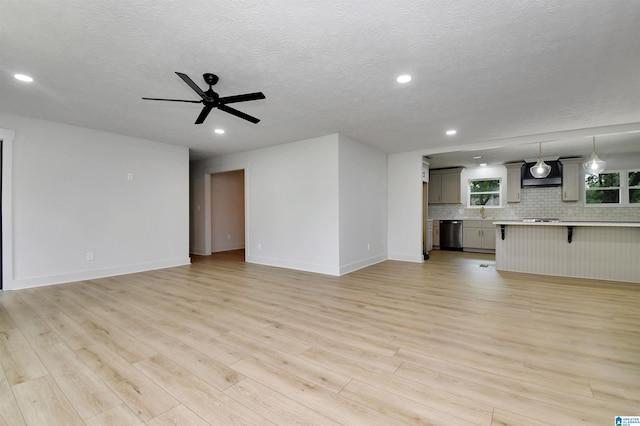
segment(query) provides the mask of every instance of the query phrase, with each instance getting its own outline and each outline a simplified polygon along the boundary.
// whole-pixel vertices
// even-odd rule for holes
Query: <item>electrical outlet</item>
[[[263,244],[259,243],[257,245],[257,250],[260,250],[258,251],[262,250],[262,245]]]
[[[231,235],[229,234],[227,234],[226,239],[229,240],[231,239]]]
[[[367,244],[367,250],[369,251],[371,249],[370,244]]]
[[[95,259],[94,253],[92,252],[87,252],[86,257],[87,261],[94,261]]]
[[[131,181],[132,179],[133,181],[133,173],[129,173],[131,172],[127,173],[127,180]]]

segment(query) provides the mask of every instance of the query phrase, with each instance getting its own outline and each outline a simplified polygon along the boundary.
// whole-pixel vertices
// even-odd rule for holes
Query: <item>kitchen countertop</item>
[[[493,222],[496,225],[509,225],[532,226],[572,226],[595,227],[640,227],[640,222],[632,222],[600,221],[564,221],[542,222],[527,222],[512,220],[497,220]]]

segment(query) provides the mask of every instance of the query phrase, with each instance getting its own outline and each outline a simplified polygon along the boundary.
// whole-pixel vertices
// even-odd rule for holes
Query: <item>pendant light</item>
[[[547,164],[543,161],[541,147],[541,142],[540,146],[538,162],[530,168],[531,175],[535,178],[544,178],[549,175],[551,170],[551,166]]]
[[[603,172],[606,166],[606,162],[602,160],[597,156],[595,148],[595,135],[593,138],[593,151],[591,156],[589,160],[583,164],[584,169],[587,174],[597,175]]]

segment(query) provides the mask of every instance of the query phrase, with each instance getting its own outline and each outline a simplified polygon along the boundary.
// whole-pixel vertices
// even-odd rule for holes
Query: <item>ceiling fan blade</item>
[[[144,100],[148,100],[167,101],[178,102],[197,103],[202,103],[202,101],[186,100],[171,99],[157,98],[150,98],[145,97],[141,98]]]
[[[214,107],[213,105],[205,105],[202,110],[194,124],[201,124],[203,123],[210,112]]]
[[[255,124],[259,122],[261,120],[259,119],[251,116],[247,114],[233,108],[227,106],[223,104],[219,104],[221,105],[218,105],[218,109],[236,116],[251,122]]]
[[[265,95],[261,92],[257,92],[255,93],[251,93],[232,96],[224,97],[219,98],[219,102],[225,104],[239,102],[250,101],[254,100],[265,99]]]
[[[178,72],[174,72],[187,84],[201,97],[205,100],[210,101],[212,101],[211,100],[200,87],[191,80],[190,77],[183,73]]]

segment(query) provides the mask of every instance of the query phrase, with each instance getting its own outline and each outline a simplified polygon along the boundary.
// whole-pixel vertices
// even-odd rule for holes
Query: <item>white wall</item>
[[[244,185],[244,170],[239,170],[213,174],[211,176],[211,232],[212,252],[242,249],[245,248]]]
[[[11,282],[13,275],[13,223],[12,200],[12,184],[13,174],[12,170],[13,148],[13,142],[15,138],[15,131],[7,129],[0,128],[0,138],[2,141],[2,188],[1,192],[2,202],[2,212],[1,216],[2,220],[2,279],[6,289],[7,283]]]
[[[423,262],[422,241],[422,152],[415,151],[406,153],[388,155],[388,259],[418,262]]]
[[[336,134],[228,156],[217,157],[192,163],[191,174],[194,188],[206,187],[209,174],[238,169],[245,169],[246,248],[245,259],[250,262],[334,275],[338,275],[386,259],[386,155],[360,143]],[[193,248],[199,252],[206,252],[207,244],[197,233],[205,231],[206,219],[194,225]],[[195,193],[192,204],[193,218],[199,219],[198,205],[206,205],[207,188],[199,195]]]
[[[15,130],[11,210],[13,219],[12,275],[3,288],[14,289],[114,275],[180,265],[189,263],[188,250],[188,149],[104,132],[7,114],[0,114],[0,127]],[[87,252],[94,252],[94,261],[87,261]]]
[[[290,143],[234,155],[218,157],[192,163],[192,180],[207,179],[208,174],[228,170],[245,169],[246,260],[250,262],[335,275],[339,275],[338,212],[338,134]],[[194,205],[206,205],[203,193],[194,198]],[[199,251],[207,248],[196,247]]]
[[[190,194],[190,199],[189,203],[190,209],[190,253],[201,255],[207,255],[211,253],[211,247],[210,243],[211,239],[210,232],[210,222],[206,222],[205,217],[206,208],[203,194],[209,190],[210,181],[205,180],[204,174],[196,178],[192,175],[189,186]],[[207,239],[210,242],[207,248]]]
[[[343,274],[387,259],[387,191],[386,154],[344,136],[339,135],[339,168],[340,248],[340,269]]]

